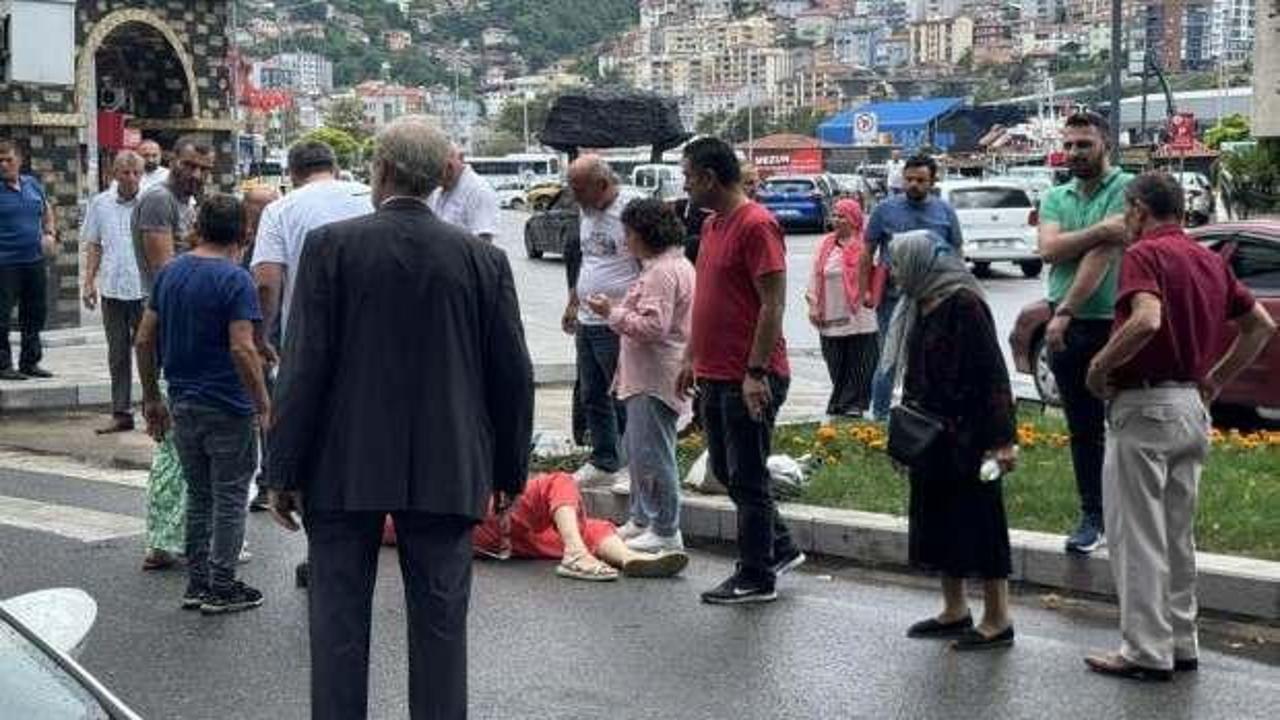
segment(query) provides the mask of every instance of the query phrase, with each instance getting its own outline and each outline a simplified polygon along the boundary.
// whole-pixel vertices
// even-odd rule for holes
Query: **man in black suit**
[[[394,516],[408,608],[411,718],[438,719],[466,717],[466,623],[471,577],[471,531],[491,504],[504,511],[525,486],[532,425],[533,383],[511,270],[503,252],[434,217],[425,200],[438,183],[451,146],[424,118],[409,116],[392,123],[381,133],[373,161],[374,214],[321,227],[308,234],[300,264],[276,396],[278,422],[271,434],[267,479],[273,516],[288,529],[298,529],[294,513],[302,510],[309,543],[312,717],[347,720],[366,717],[371,604],[384,514]]]

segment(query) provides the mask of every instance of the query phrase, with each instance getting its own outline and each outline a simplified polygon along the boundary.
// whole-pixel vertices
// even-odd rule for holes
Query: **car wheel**
[[[524,242],[527,256],[530,259],[541,259],[544,253],[536,247],[528,233],[526,233]]]
[[[983,278],[991,277],[991,262],[975,262],[973,265],[973,274],[978,277]]]
[[[1035,278],[1039,276],[1043,267],[1043,262],[1038,260],[1020,262],[1019,265],[1025,278]]]
[[[1061,406],[1061,398],[1055,377],[1050,367],[1048,346],[1042,336],[1035,343],[1032,356],[1032,373],[1035,387],[1043,402],[1047,404],[1057,406]]]

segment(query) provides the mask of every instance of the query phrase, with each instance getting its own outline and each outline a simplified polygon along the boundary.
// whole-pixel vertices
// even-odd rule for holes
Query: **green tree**
[[[1262,141],[1255,147],[1225,154],[1222,158],[1224,170],[1222,176],[1223,192],[1238,216],[1247,217],[1273,212],[1280,208],[1280,142]]]
[[[492,125],[494,131],[503,132],[513,136],[523,138],[525,114],[525,100],[514,98],[506,102]],[[527,102],[528,108],[528,128],[531,140],[542,130],[551,107],[559,93],[549,93],[536,96]]]
[[[320,127],[302,136],[299,141],[315,141],[322,142],[330,146],[334,151],[341,168],[350,168],[359,160],[362,148],[361,142],[347,131],[332,127]]]
[[[816,136],[818,126],[826,119],[826,113],[812,107],[802,107],[796,109],[772,124],[771,131],[776,132],[793,133],[812,137]]]
[[[508,132],[499,130],[483,134],[474,141],[473,146],[475,155],[486,156],[499,156],[524,151],[523,141],[521,137]]]
[[[1251,133],[1249,120],[1241,114],[1233,114],[1221,119],[1217,125],[1207,131],[1204,136],[1205,145],[1212,149],[1218,149],[1223,142],[1235,142],[1249,139]]]
[[[324,123],[326,127],[332,128],[344,131],[357,140],[362,140],[369,135],[365,125],[363,104],[357,97],[343,97],[333,101],[327,110]]]

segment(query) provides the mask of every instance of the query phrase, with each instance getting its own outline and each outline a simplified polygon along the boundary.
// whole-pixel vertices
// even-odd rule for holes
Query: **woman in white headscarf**
[[[976,650],[1010,646],[1015,635],[1008,611],[1008,576],[1011,570],[1009,541],[1000,479],[983,480],[980,470],[985,460],[994,458],[1005,473],[1012,470],[1016,461],[1014,403],[992,316],[977,282],[953,247],[927,232],[900,234],[892,244],[892,273],[903,294],[889,327],[880,367],[897,368],[903,377],[903,403],[944,421],[947,428],[936,448],[910,468],[909,559],[912,566],[941,574],[945,609],[938,615],[912,625],[907,634],[914,638],[953,638],[954,650]],[[984,588],[984,616],[975,626],[964,593],[965,578],[981,580]]]

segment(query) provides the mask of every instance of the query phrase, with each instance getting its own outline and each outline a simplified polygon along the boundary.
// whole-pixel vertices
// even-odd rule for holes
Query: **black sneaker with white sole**
[[[261,592],[239,581],[235,581],[226,591],[211,591],[200,607],[201,612],[206,615],[227,614],[255,608],[263,604],[263,596]]]
[[[797,548],[793,548],[790,552],[784,554],[776,559],[772,567],[775,576],[781,576],[786,573],[796,569],[805,563],[807,559],[806,554]]]
[[[199,610],[208,599],[210,594],[209,588],[206,585],[189,583],[181,601],[181,607],[185,610]]]
[[[746,579],[740,573],[736,573],[715,588],[701,594],[701,599],[704,603],[726,605],[772,602],[778,598],[773,583],[766,584]]]

